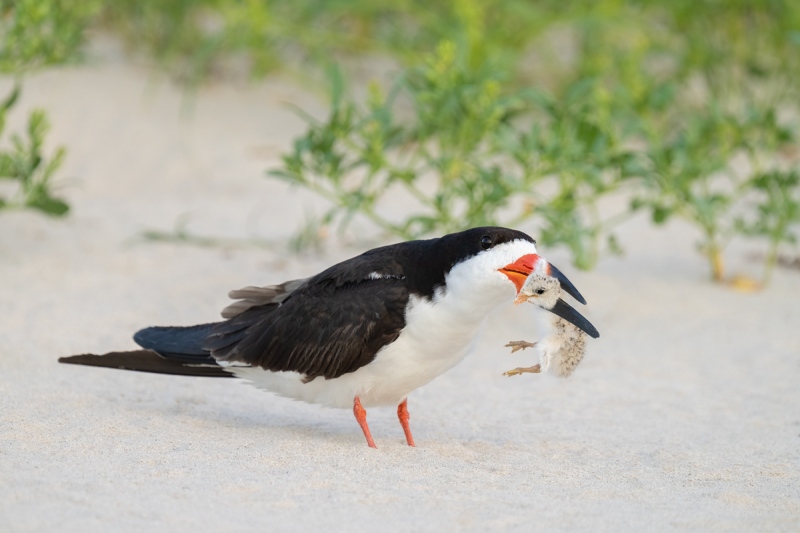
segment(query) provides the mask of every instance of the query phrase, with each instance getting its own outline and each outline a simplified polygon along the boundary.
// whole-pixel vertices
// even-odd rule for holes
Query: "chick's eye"
[[[486,250],[490,248],[493,244],[492,238],[490,236],[486,235],[482,237],[481,242],[482,249]]]
[[[545,293],[545,290],[541,288],[540,288],[536,290],[536,294],[541,295]]]

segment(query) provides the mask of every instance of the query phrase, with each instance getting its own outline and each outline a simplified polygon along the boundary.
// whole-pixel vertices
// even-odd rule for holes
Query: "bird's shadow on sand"
[[[190,424],[200,422],[212,429],[216,426],[225,431],[239,433],[244,440],[261,440],[268,431],[271,438],[292,443],[303,442],[305,446],[322,446],[339,445],[350,449],[355,445],[366,447],[363,435],[350,410],[330,408],[306,404],[260,391],[255,391],[257,396],[255,404],[248,398],[227,399],[220,404],[197,398],[194,394],[190,395],[179,393],[170,398],[160,397],[141,402],[129,402],[119,395],[119,407],[158,416],[165,419],[174,418],[178,427],[178,422]],[[396,443],[405,446],[405,440],[392,408],[376,408],[371,410],[370,427],[375,438],[385,446]]]

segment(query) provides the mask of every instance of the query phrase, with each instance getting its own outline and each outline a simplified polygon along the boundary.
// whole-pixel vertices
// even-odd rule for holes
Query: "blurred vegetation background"
[[[331,112],[323,121],[308,118],[308,130],[269,175],[315,191],[329,200],[331,207],[315,224],[345,229],[354,216],[366,217],[390,234],[410,238],[486,224],[534,224],[543,245],[568,247],[578,268],[592,268],[603,254],[621,252],[613,228],[639,210],[647,210],[656,225],[678,216],[695,225],[703,236],[698,248],[708,259],[712,278],[724,280],[723,250],[733,237],[760,239],[766,246],[764,281],[768,281],[782,247],[796,243],[800,211],[797,134],[800,79],[800,2],[789,0],[558,1],[486,0],[330,0],[259,1],[253,0],[0,0],[0,69],[16,78],[17,86],[3,104],[0,119],[10,110],[28,71],[79,60],[89,34],[100,31],[120,37],[132,53],[149,59],[188,86],[242,72],[255,79],[278,69],[327,77]],[[48,125],[43,110],[32,113],[26,138],[17,134],[0,145],[0,176],[20,184],[15,197],[0,200],[0,206],[29,206],[57,216],[66,212],[66,203],[52,196],[50,182],[64,151],[45,158],[39,147]],[[347,59],[373,56],[397,66],[393,79],[371,83],[364,98],[355,98]],[[415,209],[402,218],[389,218],[380,207],[397,193],[413,197]]]

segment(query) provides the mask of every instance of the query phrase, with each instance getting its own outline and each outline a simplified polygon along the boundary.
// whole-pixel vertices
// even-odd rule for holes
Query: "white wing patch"
[[[387,274],[379,273],[380,272],[373,271],[368,275],[366,279],[372,280],[391,279],[396,279],[401,280],[406,278],[403,276],[399,276]]]

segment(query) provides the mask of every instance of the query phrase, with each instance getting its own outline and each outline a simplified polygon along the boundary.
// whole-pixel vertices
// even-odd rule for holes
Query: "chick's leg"
[[[536,342],[531,343],[523,340],[519,341],[511,341],[503,347],[508,347],[512,348],[511,354],[519,350],[522,350],[526,348],[532,348],[536,346]]]
[[[530,367],[518,367],[512,370],[510,370],[504,373],[505,376],[509,376],[520,375],[524,373],[541,373],[541,368],[539,363]]]

